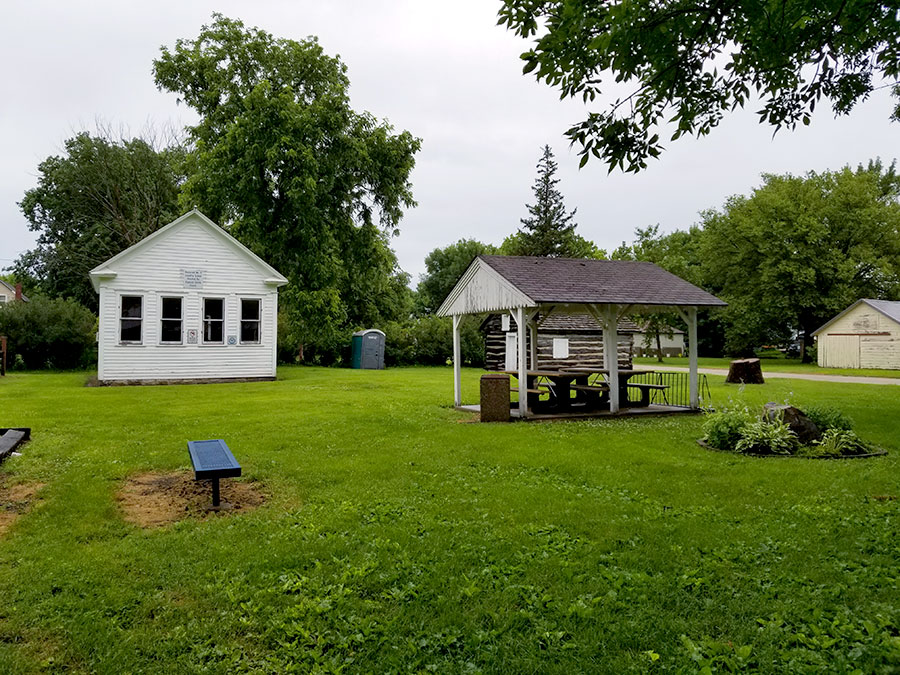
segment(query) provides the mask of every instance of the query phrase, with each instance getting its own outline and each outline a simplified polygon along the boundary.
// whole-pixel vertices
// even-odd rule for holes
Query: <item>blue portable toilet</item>
[[[352,337],[352,369],[384,369],[385,333],[377,329],[368,329],[354,333]]]

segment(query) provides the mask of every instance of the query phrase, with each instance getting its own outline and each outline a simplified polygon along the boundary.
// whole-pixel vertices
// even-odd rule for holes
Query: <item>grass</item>
[[[900,544],[897,537],[900,485],[900,399],[891,387],[776,380],[758,387],[734,387],[710,376],[714,402],[759,405],[769,400],[839,404],[855,421],[859,434],[891,451],[886,457],[867,460],[758,459],[706,451],[696,445],[703,419],[684,417],[534,424],[468,424],[469,417],[451,409],[452,375],[445,367],[367,371],[285,368],[273,383],[84,389],[85,374],[14,374],[0,380],[1,424],[33,427],[33,441],[0,468],[10,482],[43,481],[42,499],[0,542],[0,673],[59,671],[113,673],[349,672],[732,672],[896,672],[900,667]],[[136,472],[187,468],[186,440],[225,437],[251,480],[262,481],[271,498],[255,512],[208,520],[188,519],[168,528],[146,531],[123,522],[114,498],[122,479]],[[478,371],[464,371],[464,400],[477,401]]]
[[[800,359],[776,358],[764,358],[760,360],[763,372],[781,372],[815,374],[823,374],[845,376],[900,378],[900,370],[872,369],[825,368],[813,363],[802,363]],[[661,368],[667,366],[688,367],[689,361],[687,357],[665,357],[661,365],[655,357],[637,357],[633,359],[635,364],[657,366]],[[732,359],[728,357],[720,358],[698,358],[698,365],[702,368],[717,368],[727,370]]]

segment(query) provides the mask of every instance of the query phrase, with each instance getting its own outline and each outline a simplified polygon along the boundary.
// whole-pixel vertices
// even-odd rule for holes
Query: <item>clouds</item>
[[[33,238],[15,204],[34,183],[38,162],[59,150],[64,139],[102,119],[137,133],[149,122],[182,126],[193,121],[192,112],[152,85],[151,64],[161,45],[172,45],[178,37],[194,37],[215,10],[288,39],[317,35],[326,52],[340,55],[348,67],[353,105],[424,139],[412,178],[419,207],[407,214],[393,243],[404,269],[416,276],[423,271],[425,254],[463,237],[498,243],[515,229],[525,211],[542,145],[549,142],[558,157],[560,186],[569,208],[578,207],[579,234],[608,249],[631,237],[635,228],[659,222],[665,231],[695,223],[698,210],[720,206],[727,195],[751,191],[762,172],[806,172],[862,162],[880,154],[887,162],[897,155],[899,126],[889,124],[890,100],[882,91],[848,117],[833,121],[823,109],[808,127],[772,136],[772,129],[757,124],[751,108],[729,117],[708,138],[679,140],[641,175],[607,174],[605,166],[593,162],[580,172],[562,134],[585,110],[578,101],[560,101],[556,92],[522,74],[518,56],[528,45],[496,25],[496,4],[482,0],[436,1],[359,1],[209,2],[60,2],[26,2],[4,7],[0,21],[0,60],[4,92],[0,115],[0,267],[32,245]]]

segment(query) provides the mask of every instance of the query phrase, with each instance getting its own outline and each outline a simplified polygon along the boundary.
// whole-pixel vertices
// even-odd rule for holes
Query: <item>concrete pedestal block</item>
[[[487,373],[482,376],[480,382],[480,408],[481,422],[510,422],[510,379],[508,375],[497,373]]]

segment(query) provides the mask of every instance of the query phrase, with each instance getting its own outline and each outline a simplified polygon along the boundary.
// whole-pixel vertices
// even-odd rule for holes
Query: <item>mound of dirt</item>
[[[26,483],[9,486],[0,485],[0,537],[4,534],[16,519],[28,511],[36,500],[36,493],[44,487],[44,483]]]
[[[185,472],[149,473],[133,476],[127,479],[117,496],[126,521],[147,528],[161,527],[189,517],[205,518],[214,515],[245,512],[261,505],[266,500],[257,483],[232,479],[221,479],[220,484],[221,507],[212,510],[212,489],[210,481],[195,481],[191,473]]]

